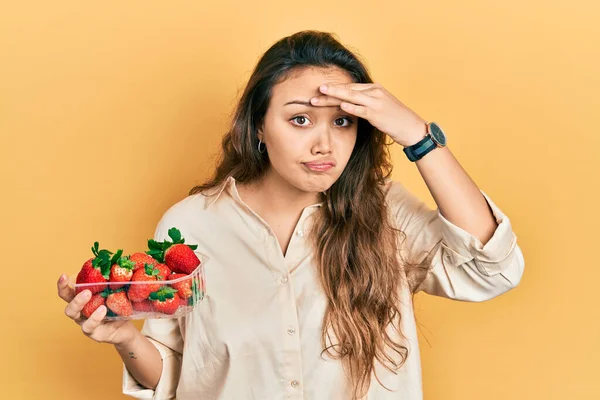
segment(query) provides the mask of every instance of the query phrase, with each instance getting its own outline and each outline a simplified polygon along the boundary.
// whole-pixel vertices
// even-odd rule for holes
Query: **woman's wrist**
[[[117,350],[126,349],[129,347],[137,340],[142,336],[139,330],[131,322],[127,322],[126,329],[124,325],[121,329],[125,328],[122,337],[120,337],[118,341],[113,343]]]

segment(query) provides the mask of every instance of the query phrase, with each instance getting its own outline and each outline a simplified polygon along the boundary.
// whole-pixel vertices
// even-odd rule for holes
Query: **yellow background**
[[[161,214],[207,176],[234,104],[260,55],[277,39],[306,28],[336,32],[343,43],[364,56],[374,78],[427,120],[437,121],[449,135],[449,146],[473,179],[510,216],[527,263],[520,287],[485,304],[455,302],[419,294],[417,302],[426,400],[515,399],[599,399],[598,360],[600,356],[597,285],[600,276],[597,238],[600,170],[598,117],[600,18],[598,1],[485,0],[445,1],[328,2],[311,0],[299,2],[107,1],[10,2],[0,9],[0,132],[1,208],[3,348],[2,399],[121,399],[121,362],[113,348],[90,341],[63,314],[64,304],[56,295],[55,282],[61,272],[76,274],[97,239],[102,247],[133,252],[144,248]],[[395,176],[429,204],[435,206],[416,168],[394,147]]]

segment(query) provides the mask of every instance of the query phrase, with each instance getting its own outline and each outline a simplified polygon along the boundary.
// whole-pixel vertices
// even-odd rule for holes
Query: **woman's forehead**
[[[323,84],[342,83],[351,83],[353,82],[348,73],[337,68],[324,69],[320,68],[306,68],[299,72],[294,74],[283,81],[275,85],[272,92],[272,101],[274,105],[283,106],[287,103],[293,101],[303,101],[308,102],[311,97],[322,95],[318,87]]]

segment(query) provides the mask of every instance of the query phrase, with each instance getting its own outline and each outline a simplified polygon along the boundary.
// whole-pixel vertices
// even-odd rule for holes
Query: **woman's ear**
[[[257,135],[258,139],[264,143],[264,136],[263,131],[261,126],[259,129],[258,127]]]

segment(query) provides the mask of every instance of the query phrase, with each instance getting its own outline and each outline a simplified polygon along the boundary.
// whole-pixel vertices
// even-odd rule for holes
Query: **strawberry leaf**
[[[107,258],[105,259],[110,259],[110,257],[113,253],[105,249],[103,249],[98,252],[98,257]]]
[[[112,264],[116,264],[123,253],[123,250],[121,249],[119,249],[115,255],[111,258],[110,263]]]
[[[196,250],[198,247],[198,245],[186,245],[189,247],[193,250]]]
[[[181,233],[177,228],[174,227],[170,229],[169,230],[168,232],[169,238],[170,236],[174,243],[178,243],[181,239]]]
[[[130,260],[128,255],[124,257],[121,257],[118,262],[118,265],[123,268],[130,270],[133,270],[136,264],[135,262]]]
[[[94,244],[92,248],[91,249],[94,255],[97,256],[98,256],[98,254],[99,242],[94,242]]]
[[[149,239],[148,242],[148,246],[150,250],[161,250],[162,248],[162,247],[161,243],[156,241],[152,239]]]
[[[146,251],[146,254],[150,255],[151,257],[161,263],[163,263],[164,259],[163,258],[163,251],[161,250],[148,250],[150,251]]]
[[[101,274],[102,274],[104,278],[108,280],[110,278],[110,274],[111,266],[110,262],[106,262],[102,264],[101,264],[100,268]]]

